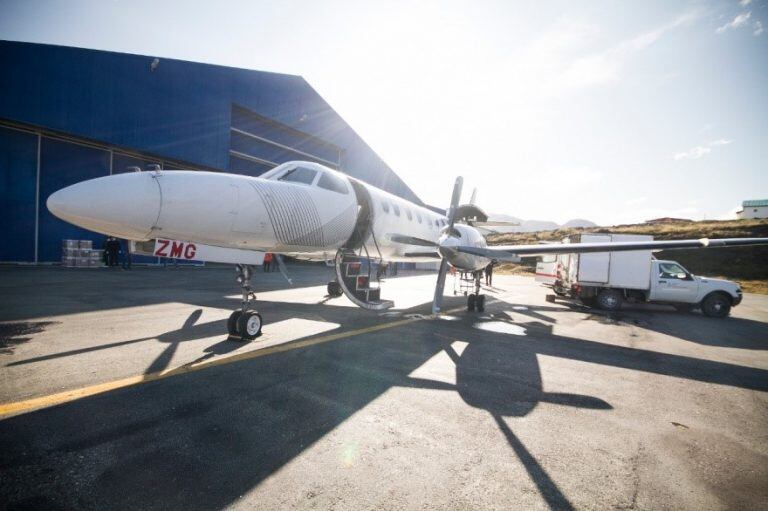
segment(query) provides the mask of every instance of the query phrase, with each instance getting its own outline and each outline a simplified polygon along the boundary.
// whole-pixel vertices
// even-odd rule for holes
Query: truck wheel
[[[712,293],[703,300],[701,305],[702,311],[706,316],[720,318],[726,317],[730,313],[731,305],[731,301],[729,297],[722,293]]]
[[[599,308],[609,311],[614,311],[620,309],[622,302],[622,293],[616,289],[604,289],[597,295],[597,304]]]

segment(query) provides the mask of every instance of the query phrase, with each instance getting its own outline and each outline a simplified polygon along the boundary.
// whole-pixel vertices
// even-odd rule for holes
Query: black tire
[[[479,312],[484,312],[485,308],[485,295],[481,294],[477,295],[476,302],[476,310]]]
[[[237,322],[238,334],[242,340],[253,340],[261,335],[262,325],[262,319],[259,313],[254,311],[248,311],[239,317]]]
[[[728,316],[731,308],[731,299],[723,293],[716,293],[718,292],[709,294],[702,302],[701,305],[702,312],[708,317],[721,318]]]
[[[242,314],[242,310],[235,310],[230,316],[227,322],[227,329],[229,334],[235,336],[239,336],[238,327],[238,320]]]
[[[691,304],[676,304],[672,306],[679,312],[684,313],[689,313],[693,311],[696,307],[695,305]]]
[[[597,304],[600,309],[608,311],[615,311],[620,309],[623,299],[621,291],[614,289],[604,289],[597,295]]]
[[[336,281],[332,281],[328,283],[327,288],[328,295],[332,297],[338,297],[342,295],[343,291],[340,284]]]
[[[468,295],[467,304],[467,308],[469,312],[473,312],[475,310],[476,302],[476,295],[473,293]]]

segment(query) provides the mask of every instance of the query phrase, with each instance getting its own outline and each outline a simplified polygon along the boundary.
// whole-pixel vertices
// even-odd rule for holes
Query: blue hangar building
[[[44,263],[61,261],[61,239],[90,239],[100,248],[103,237],[61,221],[50,214],[45,205],[50,193],[76,182],[158,164],[165,170],[183,169],[220,171],[257,176],[279,164],[291,160],[316,161],[418,203],[422,202],[302,77],[145,56],[0,40],[0,198],[5,224],[0,231],[0,262]]]

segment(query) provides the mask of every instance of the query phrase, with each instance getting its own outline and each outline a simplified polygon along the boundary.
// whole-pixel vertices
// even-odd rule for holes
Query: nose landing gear
[[[256,297],[251,288],[251,278],[253,271],[252,266],[240,264],[236,268],[238,273],[237,280],[241,286],[242,292],[241,309],[234,311],[230,316],[227,323],[228,332],[231,337],[246,341],[253,340],[261,335],[262,323],[261,315],[256,310],[249,310]]]
[[[482,274],[479,270],[474,273],[474,282],[475,292],[468,295],[467,302],[467,310],[471,312],[475,311],[480,312],[484,312],[485,308],[485,295],[480,293],[481,287],[481,278]]]

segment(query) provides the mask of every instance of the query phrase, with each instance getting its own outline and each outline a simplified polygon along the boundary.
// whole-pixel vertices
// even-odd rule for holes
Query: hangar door
[[[10,129],[0,128],[0,202],[5,216],[3,229],[0,230],[0,262],[31,262],[35,260],[36,193],[38,137],[34,134]]]
[[[316,136],[300,131],[278,122],[264,117],[237,105],[233,105],[231,115],[232,122],[230,133],[229,170],[232,172],[256,176],[282,163],[293,160],[313,161],[335,169],[340,168],[343,150],[339,146]]]

